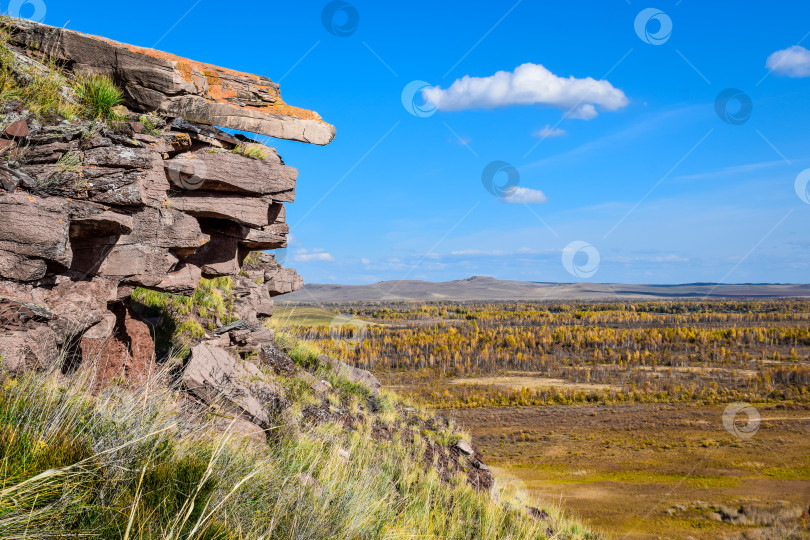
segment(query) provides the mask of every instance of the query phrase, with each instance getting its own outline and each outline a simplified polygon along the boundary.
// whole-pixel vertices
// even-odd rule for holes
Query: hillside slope
[[[439,301],[443,300],[470,301],[526,300],[606,300],[618,298],[716,297],[810,297],[810,284],[709,284],[649,285],[582,283],[540,283],[524,281],[497,280],[493,278],[476,276],[467,279],[444,282],[409,281],[389,281],[366,285],[307,284],[301,289],[284,297],[281,302],[296,303],[318,303],[364,301]]]

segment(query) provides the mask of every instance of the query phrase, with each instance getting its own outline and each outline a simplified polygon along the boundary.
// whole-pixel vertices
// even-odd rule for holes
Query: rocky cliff
[[[106,358],[105,379],[146,371],[155,354],[148,329],[133,313],[129,298],[136,287],[190,296],[202,278],[232,277],[240,330],[254,334],[242,340],[258,345],[273,338],[260,320],[273,314],[273,297],[302,287],[303,281],[293,270],[280,267],[271,255],[250,253],[285,247],[289,228],[285,221],[285,204],[294,202],[298,171],[286,165],[276,150],[241,135],[232,135],[213,125],[321,145],[330,143],[336,131],[313,112],[290,106],[282,100],[278,84],[265,77],[238,72],[100,38],[18,19],[5,19],[4,68],[29,88],[48,78],[60,80],[66,104],[80,99],[70,91],[72,82],[91,76],[106,76],[122,91],[125,102],[113,118],[64,117],[53,111],[36,111],[23,99],[4,99],[0,119],[0,355],[5,368],[14,371],[48,365],[61,356],[74,365],[91,356]]]
[[[369,441],[407,443],[415,460],[436,471],[447,484],[459,475],[478,490],[490,490],[494,479],[479,454],[448,420],[422,414],[380,395],[380,384],[372,374],[319,354],[299,343],[281,344],[265,321],[273,314],[273,297],[302,288],[303,280],[264,251],[287,246],[286,204],[294,202],[298,172],[283,161],[274,148],[222,128],[323,145],[332,141],[336,131],[313,112],[287,105],[271,80],[59,28],[7,18],[0,27],[0,382],[53,370],[94,394],[117,388],[135,389],[158,378],[195,409],[215,410],[258,441],[278,436],[292,438],[309,426],[338,426],[343,434],[365,429]]]

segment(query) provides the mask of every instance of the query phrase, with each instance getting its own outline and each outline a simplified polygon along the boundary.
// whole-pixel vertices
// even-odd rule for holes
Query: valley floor
[[[612,538],[721,538],[746,536],[752,538],[810,537],[808,507],[810,496],[810,407],[787,408],[777,405],[757,406],[762,418],[758,431],[746,440],[727,432],[722,422],[724,406],[639,404],[631,405],[456,409],[452,416],[469,431],[496,468],[496,475],[511,479],[531,497],[556,502]]]

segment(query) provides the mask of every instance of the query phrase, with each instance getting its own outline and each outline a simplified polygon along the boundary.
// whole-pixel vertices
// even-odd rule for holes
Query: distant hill
[[[300,290],[276,299],[283,303],[319,303],[365,301],[427,301],[450,300],[460,301],[483,300],[608,300],[612,298],[744,297],[810,297],[810,284],[723,284],[701,283],[673,285],[645,285],[580,283],[566,284],[500,280],[489,277],[473,277],[466,279],[446,282],[406,281],[389,281],[366,285],[307,284]]]

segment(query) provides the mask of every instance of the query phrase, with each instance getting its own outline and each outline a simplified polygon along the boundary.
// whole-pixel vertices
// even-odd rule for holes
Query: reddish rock
[[[272,198],[247,197],[203,192],[188,191],[176,194],[170,198],[171,207],[197,217],[215,218],[233,221],[251,228],[261,228],[275,222],[275,216],[278,212],[278,205],[273,203]]]
[[[6,127],[3,133],[4,138],[5,137],[14,139],[27,137],[30,133],[29,128],[27,123],[24,119],[20,119]]]
[[[144,323],[134,318],[130,310],[122,307],[123,313],[118,317],[112,313],[108,313],[104,320],[86,332],[80,341],[81,355],[81,369],[87,370],[92,378],[93,389],[97,390],[111,383],[120,381],[129,385],[136,385],[146,382],[155,372],[154,343],[148,328]],[[119,317],[124,318],[123,326],[117,326]]]
[[[202,275],[201,269],[191,264],[189,264],[167,275],[165,279],[153,288],[162,292],[189,296],[193,294],[199,285]]]
[[[117,42],[104,38],[17,18],[8,17],[10,38],[15,44],[44,53],[48,57],[72,63],[77,71],[84,74],[105,74],[115,76],[116,80],[126,91],[128,104],[142,111],[155,111],[197,122],[325,146],[335,138],[335,128],[323,121],[317,113],[289,105],[282,100],[279,86],[266,77],[243,73],[183,58],[167,53]]]
[[[0,277],[14,280],[22,282],[31,282],[45,277],[47,269],[46,262],[40,259],[31,258],[21,255],[0,250]]]
[[[46,369],[55,365],[58,359],[58,342],[53,331],[44,325],[40,325],[25,331],[6,331],[0,332],[0,365],[5,370],[18,374],[31,370]]]
[[[193,348],[191,357],[182,376],[182,382],[187,390],[210,405],[222,407],[229,412],[251,421],[264,429],[271,429],[271,415],[283,407],[285,403],[285,390],[269,376],[264,373],[253,363],[232,357],[224,350],[204,344],[200,344]]]
[[[28,257],[35,257],[63,265],[68,267],[72,259],[71,247],[68,234],[69,220],[64,199],[35,197],[20,192],[5,195],[0,191],[0,249]]]
[[[264,160],[258,160],[231,153],[213,153],[202,151],[182,154],[164,163],[168,177],[173,185],[181,189],[196,189],[208,191],[221,191],[257,195],[280,194],[284,193],[284,198],[290,198],[289,192],[294,193],[298,173],[296,169],[284,165],[274,151]],[[276,196],[275,199],[281,200],[282,196]]]
[[[6,152],[8,150],[14,146],[14,141],[6,139],[0,139],[0,153]]]
[[[154,374],[155,366],[155,346],[148,327],[145,323],[132,317],[131,310],[127,309],[125,317],[124,328],[129,344],[130,357],[126,367],[126,379],[129,381],[135,381],[144,382]]]

